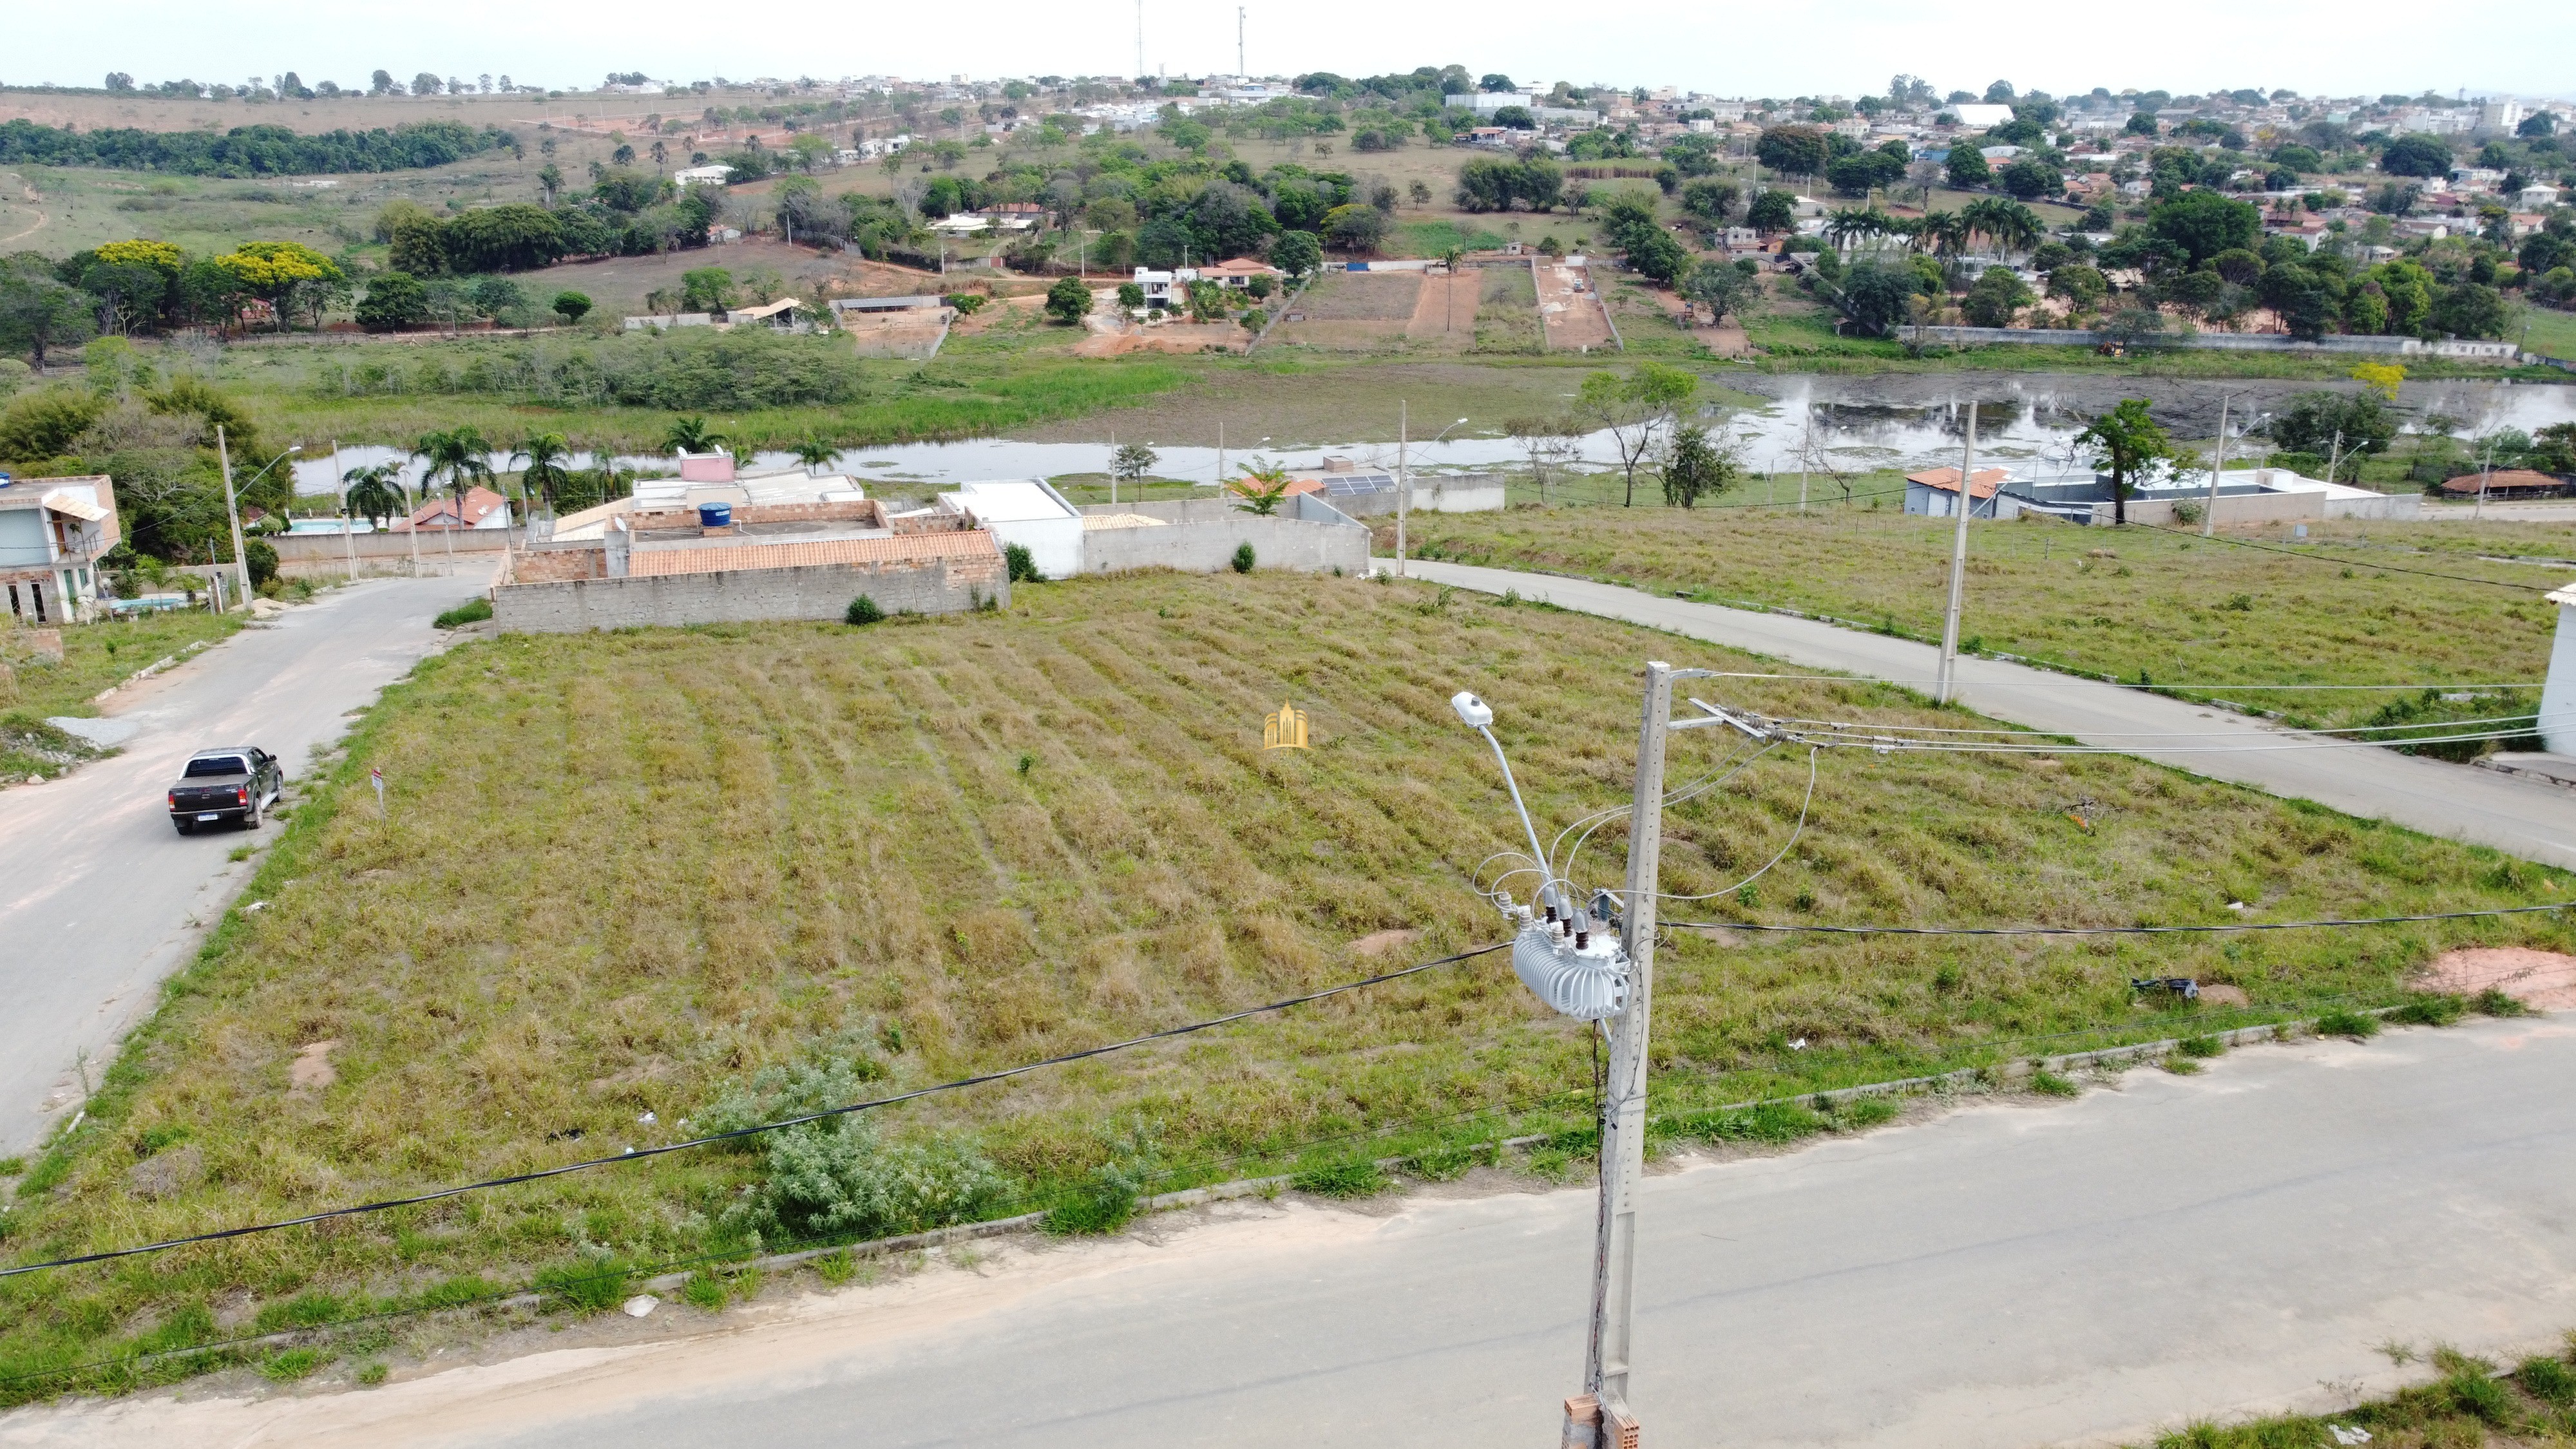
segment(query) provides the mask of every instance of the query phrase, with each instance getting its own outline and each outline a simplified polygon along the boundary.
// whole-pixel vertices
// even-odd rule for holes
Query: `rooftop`
[[[1960,469],[1954,466],[1946,466],[1907,475],[1907,481],[1943,491],[1956,492],[1959,486]],[[2010,475],[2009,470],[2000,468],[1979,469],[1973,476],[1971,486],[1974,497],[1991,498]]]

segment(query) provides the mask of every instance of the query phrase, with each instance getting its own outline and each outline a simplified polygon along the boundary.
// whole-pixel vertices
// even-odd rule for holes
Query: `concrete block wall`
[[[573,632],[643,626],[679,627],[703,623],[841,619],[856,596],[867,594],[888,614],[906,611],[931,614],[968,611],[984,600],[1007,606],[1010,586],[998,555],[988,559],[953,559],[865,566],[843,564],[505,585],[494,590],[496,627],[505,632]]]
[[[1258,567],[1323,572],[1338,568],[1348,575],[1366,572],[1370,537],[1368,530],[1320,503],[1316,507],[1332,520],[1254,515],[1214,498],[1086,507],[1084,513],[1134,513],[1166,520],[1165,526],[1086,530],[1083,535],[1083,572],[1106,573],[1158,567],[1193,572],[1211,572],[1230,568],[1238,546],[1252,544]]]
[[[1503,510],[1507,505],[1504,477],[1496,474],[1461,474],[1414,477],[1412,511],[1419,513],[1459,513]],[[1396,511],[1396,493],[1389,492],[1331,498],[1331,505],[1350,517],[1392,516]]]
[[[354,552],[361,561],[376,558],[410,558],[413,546],[409,536],[400,532],[359,533],[349,537],[335,534],[273,535],[263,538],[277,551],[282,563],[294,560],[345,561],[354,542]],[[418,535],[418,551],[424,560],[449,553],[451,541],[456,554],[498,552],[504,547],[505,531],[497,529],[455,529],[452,538],[438,529],[424,529]]]

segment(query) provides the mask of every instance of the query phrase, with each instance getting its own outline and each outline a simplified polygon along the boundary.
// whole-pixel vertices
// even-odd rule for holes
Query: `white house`
[[[2561,194],[2560,188],[2546,183],[2536,183],[2522,189],[2518,196],[2519,208],[2526,211],[2543,211],[2558,205]]]
[[[1134,282],[1143,291],[1147,307],[1167,307],[1175,305],[1176,292],[1185,301],[1189,284],[1199,279],[1199,272],[1191,267],[1164,271],[1139,267],[1134,270]]]
[[[673,174],[674,184],[684,190],[690,187],[704,185],[723,186],[728,183],[730,168],[719,163],[676,170]]]
[[[1942,108],[1957,117],[1964,128],[1983,130],[2007,123],[2013,119],[2012,107],[2000,104],[1959,104]]]
[[[1001,545],[1026,547],[1034,567],[1047,579],[1077,577],[1083,570],[1083,514],[1042,479],[967,481],[957,491],[938,495],[937,508],[941,513],[970,515],[978,525],[990,530]]]

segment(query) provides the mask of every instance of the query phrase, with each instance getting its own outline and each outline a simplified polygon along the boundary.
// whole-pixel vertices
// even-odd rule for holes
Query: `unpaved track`
[[[1806,1149],[1650,1176],[1643,1193],[1635,1399],[1651,1444],[1934,1449],[2139,1442],[2190,1417],[2295,1408],[2325,1412],[2430,1373],[2393,1367],[2376,1345],[2443,1343],[2509,1360],[2576,1322],[2576,1116],[2576,1023],[2478,1021],[2452,1030],[2239,1050],[2192,1078],[2143,1069],[2069,1104],[1998,1103]],[[667,1342],[558,1351],[401,1379],[386,1387],[253,1399],[212,1392],[26,1409],[0,1417],[0,1445],[420,1449],[424,1446],[1039,1446],[1408,1444],[1474,1446],[1550,1443],[1580,1362],[1594,1198],[1579,1190],[1375,1204],[1392,1214],[1260,1204],[1148,1241],[1016,1250],[979,1265],[779,1303]]]
[[[1586,281],[1588,267],[1571,266],[1542,259],[1536,268],[1539,302],[1547,348],[1553,351],[1602,350],[1616,347],[1601,300]]]
[[[1456,275],[1426,274],[1406,334],[1412,340],[1449,342],[1462,347],[1473,342],[1482,280],[1482,270],[1461,268]]]

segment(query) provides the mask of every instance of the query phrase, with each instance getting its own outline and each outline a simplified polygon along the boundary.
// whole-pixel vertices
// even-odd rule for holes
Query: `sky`
[[[1627,0],[1606,10],[1502,0],[1465,10],[1437,4],[1393,9],[1331,0],[1291,7],[1272,1],[1245,5],[1245,57],[1256,75],[1326,69],[1351,76],[1453,62],[1523,81],[1683,87],[1720,95],[1866,94],[1900,72],[1922,76],[1945,92],[2007,79],[2023,90],[2288,88],[2309,94],[2458,93],[2548,97],[2575,94],[2576,7],[2520,0],[2478,8],[2475,25],[2437,26],[2418,9],[2308,0],[2172,0],[2153,6],[1965,9],[1881,0],[1712,7],[1701,0]],[[304,80],[363,84],[370,71],[499,76],[565,88],[596,85],[608,71],[641,70],[660,80],[889,74],[913,79],[1130,73],[1136,65],[1137,6],[1117,0],[980,0],[974,7],[770,0],[746,13],[679,0],[633,0],[611,7],[446,0],[435,8],[280,0],[238,6],[127,0],[107,25],[83,6],[27,3],[0,25],[0,83],[97,85],[111,69],[149,81],[231,81],[293,69]],[[1236,60],[1236,5],[1198,0],[1143,0],[1146,67],[1174,74],[1232,73]],[[1568,10],[1596,23],[1567,26]]]

